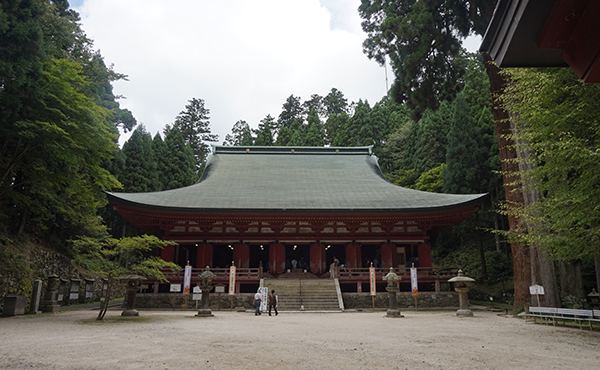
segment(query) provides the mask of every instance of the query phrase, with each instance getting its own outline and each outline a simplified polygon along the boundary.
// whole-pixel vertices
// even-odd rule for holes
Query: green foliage
[[[271,128],[277,125],[274,119],[271,115],[267,115],[261,122],[259,125],[258,130],[255,131],[256,137],[253,145],[258,146],[272,146],[274,142],[273,136]]]
[[[434,0],[428,1],[406,0],[362,0],[359,9],[359,14],[363,20],[362,27],[367,34],[367,38],[363,44],[363,49],[367,56],[383,66],[387,56],[391,61],[395,79],[391,94],[398,103],[407,102],[417,119],[427,109],[436,109],[440,101],[453,99],[462,88],[462,80],[466,67],[462,53],[461,40],[472,33],[483,34],[491,17],[496,1],[480,0]]]
[[[440,193],[443,192],[442,179],[442,174],[447,164],[443,163],[438,166],[422,174],[412,188],[423,191]]]
[[[106,295],[99,312],[97,320],[102,320],[108,307],[108,303],[119,278],[132,274],[140,275],[162,281],[167,281],[162,269],[170,268],[174,271],[181,271],[180,267],[172,262],[166,262],[151,253],[173,243],[160,240],[154,236],[143,235],[139,236],[116,239],[109,238],[104,240],[83,236],[71,241],[75,254],[74,263],[84,270],[96,275],[104,277],[107,281]]]
[[[302,105],[306,114],[310,114],[311,111],[314,111],[316,113],[317,117],[325,115],[326,111],[323,102],[323,97],[317,94],[313,94],[310,99],[305,101]]]
[[[115,178],[102,167],[104,161],[110,158],[116,147],[115,142],[116,138],[107,120],[108,111],[95,104],[93,99],[79,92],[87,84],[81,76],[79,66],[65,60],[54,60],[42,64],[42,76],[38,82],[45,92],[44,100],[34,107],[28,117],[4,121],[0,129],[0,194],[3,214],[25,223],[29,214],[36,227],[45,228],[57,226],[64,221],[76,228],[83,228],[94,223],[96,209],[106,203],[102,190],[120,187]],[[66,232],[64,223],[60,229]]]
[[[154,152],[152,138],[143,125],[139,125],[133,132],[130,138],[123,145],[122,152],[125,157],[125,165],[122,172],[117,174],[117,178],[123,184],[125,192],[149,192],[161,189],[162,187],[159,181],[158,167],[158,160]]]
[[[163,173],[164,178],[163,189],[173,189],[188,186],[193,184],[197,181],[198,177],[195,171],[195,160],[194,155],[188,143],[186,143],[181,132],[176,125],[166,134],[165,141],[166,152],[164,156],[159,157],[165,169]]]
[[[103,232],[95,211],[106,202],[102,191],[121,186],[104,167],[117,151],[118,124],[126,130],[136,124],[129,112],[120,109],[112,92],[111,82],[126,77],[107,68],[100,53],[93,50],[92,44],[80,28],[78,13],[68,9],[68,2],[26,1],[1,2],[0,11],[0,201],[0,218],[11,233],[31,232],[42,233],[60,241],[82,233],[96,234]]]
[[[312,109],[309,114],[307,119],[308,123],[308,126],[306,130],[306,136],[304,140],[304,145],[309,146],[324,146],[324,139],[323,139],[321,123],[315,109]]]
[[[488,284],[494,284],[512,279],[513,275],[513,270],[512,261],[504,254],[497,251],[485,251],[485,260],[487,264],[488,280]]]
[[[29,255],[27,250],[22,245],[17,243],[9,238],[0,235],[0,276],[2,276],[1,282],[5,282],[12,281],[17,283],[11,290],[2,286],[1,296],[7,293],[12,294],[28,295],[31,293],[33,278]]]
[[[396,180],[394,183],[396,185],[411,188],[416,182],[419,177],[419,174],[413,169],[406,170],[402,169],[401,169],[397,171]]]
[[[218,135],[211,133],[210,122],[210,110],[205,107],[204,99],[192,98],[185,107],[185,110],[181,111],[175,120],[173,127],[178,127],[182,134],[185,140],[189,145],[194,155],[196,162],[197,172],[199,172],[203,166],[210,149],[206,142],[214,142],[218,141]]]
[[[343,113],[347,113],[348,105],[347,99],[344,97],[343,93],[335,88],[332,88],[329,94],[325,96],[322,100],[323,105],[327,116],[335,115],[339,115]]]
[[[227,134],[223,143],[223,145],[232,146],[249,146],[253,145],[253,141],[251,129],[246,121],[240,120],[235,123],[231,130],[231,134]]]
[[[282,127],[279,131],[279,133],[276,140],[275,145],[280,146],[287,146],[291,139],[293,134],[292,130],[288,127]]]
[[[383,147],[382,153],[379,162],[381,167],[388,179],[392,182],[396,181],[395,173],[401,168],[403,158],[405,154],[406,150],[407,139],[414,122],[408,120],[405,124],[388,135],[387,139]]]
[[[303,114],[304,110],[301,103],[300,97],[295,97],[294,95],[290,95],[286,100],[282,107],[282,111],[278,117],[276,131],[279,131],[281,128],[286,127],[293,131],[302,125],[304,119]]]
[[[161,249],[165,246],[173,244],[173,242],[162,241],[154,236],[143,235],[139,236],[117,239],[100,240],[83,236],[71,241],[76,254],[74,262],[84,269],[105,278],[115,279],[128,274],[138,274],[163,281],[167,281],[161,269],[168,268],[178,271],[180,267],[171,262],[167,262],[149,253],[154,250]]]
[[[447,167],[443,174],[443,183],[444,191],[448,193],[465,194],[482,193],[481,185],[485,176],[485,167],[481,166],[486,162],[487,149],[481,147],[482,140],[479,129],[474,118],[470,115],[470,109],[463,95],[460,93],[455,102],[455,108],[452,123],[448,135],[448,145],[446,151],[446,161]]]
[[[528,169],[520,173],[525,191],[538,193],[539,198],[519,211],[518,216],[529,226],[529,230],[518,230],[510,235],[524,243],[540,246],[554,258],[567,260],[592,258],[600,252],[600,185],[600,105],[600,85],[582,83],[571,69],[517,70],[510,71],[512,83],[505,93],[505,105],[520,120],[515,138],[520,144],[520,149],[529,154],[520,166]]]
[[[346,126],[349,119],[349,117],[345,112],[337,114],[330,114],[325,123],[324,128],[326,133],[324,138],[326,143],[332,145],[335,139],[342,128]]]
[[[438,110],[434,111],[426,110],[422,118],[419,123],[419,129],[413,165],[415,170],[419,173],[423,173],[437,167],[441,164],[446,162],[447,136],[453,116],[450,102],[443,101]]]

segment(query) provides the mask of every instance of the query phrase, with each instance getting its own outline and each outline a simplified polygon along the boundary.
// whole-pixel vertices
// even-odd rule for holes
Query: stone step
[[[263,285],[270,290],[274,290],[279,298],[279,308],[282,310],[300,310],[302,305],[307,310],[339,310],[339,303],[334,280],[328,279],[312,279],[308,280],[304,279],[300,280],[294,279],[266,279]]]

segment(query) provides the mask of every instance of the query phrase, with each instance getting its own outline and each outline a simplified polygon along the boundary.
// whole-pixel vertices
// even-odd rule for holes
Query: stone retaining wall
[[[419,292],[417,299],[417,307],[459,307],[459,300],[457,292],[444,291],[446,292]],[[342,293],[345,309],[373,308],[373,300],[369,293]],[[406,308],[410,308],[414,307],[414,298],[410,292],[402,293],[397,293],[397,304],[399,309]],[[387,292],[378,292],[375,298],[375,308],[389,308],[389,297]]]
[[[165,309],[183,309],[185,305],[185,296],[181,293],[138,293],[136,296],[136,308]],[[221,310],[228,310],[232,307],[230,295],[222,293],[220,294],[210,293],[210,310],[216,310],[220,307]],[[251,309],[255,306],[251,305],[255,293],[243,293],[233,296],[233,308],[243,307],[246,309]],[[192,298],[192,293],[188,297],[188,308],[196,308],[196,302]],[[200,306],[200,301],[197,302]]]
[[[136,296],[136,308],[162,309],[183,309],[185,304],[185,296],[180,293],[138,293]],[[458,292],[420,292],[417,298],[417,303],[418,307],[448,307],[457,308],[459,304]],[[361,309],[373,307],[372,299],[369,293],[342,293],[345,309]],[[223,310],[227,310],[231,308],[231,296],[224,294],[219,295],[214,293],[210,295],[210,306],[211,310],[217,310],[219,306]],[[254,293],[243,293],[233,296],[233,309],[241,307],[248,309],[253,309],[252,301]],[[414,307],[414,298],[410,292],[397,294],[398,309]],[[389,300],[388,293],[380,292],[375,298],[375,307],[384,309],[389,307]],[[188,299],[188,308],[196,308],[196,301],[192,300],[192,294]]]

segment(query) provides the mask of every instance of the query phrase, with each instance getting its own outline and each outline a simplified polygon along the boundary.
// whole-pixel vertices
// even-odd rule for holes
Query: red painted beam
[[[536,41],[538,47],[545,49],[564,49],[567,45],[572,36],[586,9],[590,0],[556,0],[550,14],[546,20],[545,24]]]
[[[587,83],[600,83],[600,23],[598,19],[600,15],[600,1],[595,0],[589,3],[580,21],[574,31],[571,38],[565,48],[562,55],[565,60],[582,80]]]

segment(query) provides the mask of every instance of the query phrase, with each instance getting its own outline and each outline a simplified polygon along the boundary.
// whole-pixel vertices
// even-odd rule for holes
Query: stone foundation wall
[[[417,299],[417,306],[425,308],[434,307],[459,307],[459,300],[457,292],[445,291],[447,292],[419,292]],[[373,300],[369,293],[342,293],[345,309],[373,308]],[[397,306],[399,309],[406,308],[414,308],[414,298],[410,292],[401,292],[397,294]],[[383,309],[389,308],[389,297],[387,292],[378,292],[375,298],[375,307]]]
[[[136,296],[136,308],[161,309],[170,309],[179,310],[184,308],[185,302],[185,296],[180,293],[138,293]],[[421,292],[417,298],[418,307],[446,307],[459,308],[459,303],[458,292]],[[372,299],[369,293],[342,293],[345,309],[364,309],[373,307]],[[218,306],[222,310],[229,310],[231,307],[231,296],[222,293],[221,295],[215,294],[210,294],[210,310],[218,310]],[[243,293],[233,296],[233,309],[241,307],[248,309],[253,309],[252,301],[254,293]],[[397,303],[399,309],[414,307],[414,298],[410,293],[397,293]],[[389,300],[388,293],[377,293],[375,300],[375,307],[384,309],[389,307]],[[196,301],[192,300],[192,295],[189,295],[188,302],[188,309],[196,307]]]
[[[101,295],[102,281],[100,277],[92,276],[81,273],[71,262],[69,258],[58,252],[49,249],[41,248],[34,248],[27,257],[29,269],[27,276],[23,276],[20,280],[11,276],[0,277],[0,307],[3,306],[4,297],[8,295],[23,295],[27,297],[26,307],[29,308],[31,298],[33,281],[38,279],[42,281],[42,287],[41,296],[43,300],[47,288],[48,276],[54,275],[58,276],[61,280],[70,281],[72,279],[77,279],[81,280],[78,299],[67,302],[67,298],[60,302],[58,303],[62,305],[99,301]],[[86,298],[85,285],[85,279],[90,279],[94,280],[93,287],[93,293],[91,298]],[[124,288],[118,287],[112,298],[123,296],[124,292]],[[66,298],[69,294],[66,292],[61,292]]]
[[[136,296],[136,308],[163,309],[172,309],[176,310],[183,309],[185,305],[185,296],[181,293],[138,293]],[[221,293],[219,298],[219,293],[211,293],[209,306],[211,310],[219,310],[229,310],[231,307],[231,296],[225,293]],[[251,305],[255,293],[241,293],[233,296],[233,306],[234,310],[240,307],[247,309],[251,309],[255,306]],[[192,293],[188,297],[188,309],[196,307],[196,301],[192,299]],[[199,300],[198,304],[199,308],[201,304]]]

